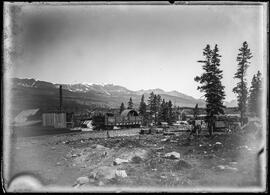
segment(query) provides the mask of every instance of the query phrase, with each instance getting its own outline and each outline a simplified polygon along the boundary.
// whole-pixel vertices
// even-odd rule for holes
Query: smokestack
[[[60,103],[59,108],[59,112],[62,112],[62,85],[60,85],[59,90],[59,96],[60,100],[59,98],[60,102],[58,103]]]

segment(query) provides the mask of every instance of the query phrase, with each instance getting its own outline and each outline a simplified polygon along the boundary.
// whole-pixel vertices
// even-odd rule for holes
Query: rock
[[[102,157],[105,158],[107,156],[107,152],[105,151],[106,152],[102,153]]]
[[[213,147],[213,150],[217,151],[217,150],[221,149],[223,145],[221,144],[223,143],[217,142],[216,142]]]
[[[157,148],[154,149],[158,151],[160,150],[164,150],[164,146]]]
[[[238,169],[234,167],[228,167],[230,166],[226,167],[226,169],[236,171],[238,171]]]
[[[186,161],[181,159],[181,160],[178,161],[174,167],[176,170],[189,169],[193,168],[192,167],[192,165]]]
[[[57,162],[56,165],[59,166],[62,164],[59,162]]]
[[[95,179],[99,180],[104,178],[105,179],[111,179],[115,178],[115,173],[117,169],[116,168],[107,166],[102,166],[104,167],[100,167],[91,174],[93,174]]]
[[[90,178],[89,181],[89,183],[94,183],[96,181],[94,179]]]
[[[102,145],[97,144],[92,147],[94,148],[99,149],[103,149],[107,148]]]
[[[131,161],[134,163],[141,163],[139,162],[143,161],[141,157],[137,156],[133,156],[135,157],[132,157]]]
[[[218,165],[217,168],[223,170],[225,169],[225,166],[221,165]]]
[[[113,161],[113,165],[119,165],[120,164],[129,162],[129,160],[117,158]]]
[[[167,176],[161,175],[160,178],[165,179],[167,178]]]
[[[51,147],[52,150],[55,150],[57,148],[55,147]]]
[[[221,170],[229,170],[238,171],[238,169],[234,167],[232,167],[225,165],[220,165],[216,167]]]
[[[84,177],[81,177],[77,178],[76,183],[77,184],[83,185],[84,184],[89,183],[89,181],[90,181],[88,177],[82,176]]]
[[[171,152],[166,154],[165,153],[165,158],[174,159],[180,159],[180,153],[175,152]]]
[[[234,165],[238,164],[238,162],[229,162],[229,163]]]
[[[98,185],[101,186],[105,185],[104,184],[104,182],[100,181],[99,181]]]
[[[160,140],[161,142],[165,142],[169,139],[165,138]]]
[[[146,159],[147,157],[148,152],[146,150],[142,149],[138,149],[134,151],[134,156],[133,154],[132,158],[135,156],[137,156],[141,158],[142,159]]]
[[[117,177],[122,177],[123,178],[127,177],[126,171],[124,170],[117,170],[116,169],[115,174]]]

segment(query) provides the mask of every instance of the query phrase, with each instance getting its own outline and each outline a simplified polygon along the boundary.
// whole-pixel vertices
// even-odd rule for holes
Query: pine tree
[[[147,115],[145,114],[147,114],[146,111],[146,103],[144,101],[144,95],[142,95],[140,104],[139,108],[139,112],[142,117],[143,123],[144,124],[145,124]]]
[[[173,120],[173,110],[172,105],[173,107],[171,100],[169,100],[167,104],[168,108],[168,117],[167,121],[169,125],[171,125]]]
[[[148,101],[148,103],[150,111],[151,118],[152,120],[152,117],[155,113],[155,107],[156,95],[152,92],[151,91]]]
[[[160,111],[158,117],[160,122],[164,122],[167,121],[168,112],[167,109],[167,105],[164,99],[163,99],[161,104],[160,107]]]
[[[158,114],[159,115],[161,104],[161,97],[158,93],[158,95],[156,95],[155,102],[155,122],[157,123],[161,122],[159,120]]]
[[[193,111],[194,119],[196,120],[199,113],[198,108],[198,104],[196,104],[194,110]]]
[[[261,87],[262,80],[260,70],[259,72],[258,70],[257,75],[254,75],[252,80],[250,90],[250,94],[248,100],[248,110],[251,115],[254,116],[260,117],[261,104],[262,86]]]
[[[133,104],[131,96],[128,103],[128,108],[126,109],[133,109]]]
[[[203,55],[206,59],[197,62],[203,63],[203,70],[205,71],[201,76],[197,76],[193,79],[201,84],[202,85],[197,87],[200,91],[205,93],[206,103],[206,110],[207,114],[206,121],[208,123],[208,127],[210,136],[212,135],[214,127],[215,121],[215,115],[222,114],[224,114],[223,108],[224,110],[225,106],[223,105],[223,101],[225,98],[224,86],[222,85],[221,80],[223,77],[222,70],[219,69],[220,63],[220,57],[218,47],[216,44],[215,47],[212,51],[209,44],[207,45],[205,49],[203,51]]]
[[[238,67],[237,71],[234,76],[235,79],[239,79],[240,80],[237,84],[236,87],[233,88],[233,92],[237,94],[238,108],[240,112],[241,118],[241,125],[243,125],[243,120],[246,114],[246,108],[248,92],[246,78],[245,79],[247,69],[249,64],[250,64],[249,60],[252,58],[252,54],[249,49],[248,46],[247,42],[245,41],[242,46],[239,50],[240,52],[237,57],[236,61],[238,62]]]
[[[125,111],[125,107],[123,102],[122,101],[120,108],[120,115],[124,109]]]

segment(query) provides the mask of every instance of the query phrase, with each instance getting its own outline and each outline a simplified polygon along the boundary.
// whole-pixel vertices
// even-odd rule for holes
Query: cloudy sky
[[[226,100],[229,101],[236,98],[232,91],[236,81],[232,78],[237,68],[236,57],[239,49],[244,41],[247,41],[254,56],[251,60],[251,64],[247,72],[247,77],[249,84],[253,75],[259,70],[263,71],[263,6],[257,6],[191,5],[187,6],[179,5],[84,5],[36,5],[24,3],[20,6],[13,7],[9,10],[10,32],[12,44],[10,55],[11,63],[7,66],[11,77],[32,78],[57,83],[111,83],[124,86],[132,90],[159,88],[166,90],[176,90],[197,98],[203,95],[197,89],[198,83],[194,82],[194,77],[202,73],[201,63],[196,62],[202,59],[202,49],[209,43],[213,47],[217,43],[222,56],[220,67],[223,71],[224,77],[222,82],[225,86]]]

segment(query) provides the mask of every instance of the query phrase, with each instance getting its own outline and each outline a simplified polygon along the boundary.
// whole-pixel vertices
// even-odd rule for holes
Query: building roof
[[[27,121],[29,116],[32,116],[36,114],[39,110],[40,109],[27,109],[29,110],[24,110],[17,115],[14,120],[15,123],[20,123],[25,122]]]
[[[121,113],[121,117],[125,117],[129,115],[129,114],[133,114],[134,116],[138,116],[138,112],[133,109],[125,109],[127,110],[123,110]]]

